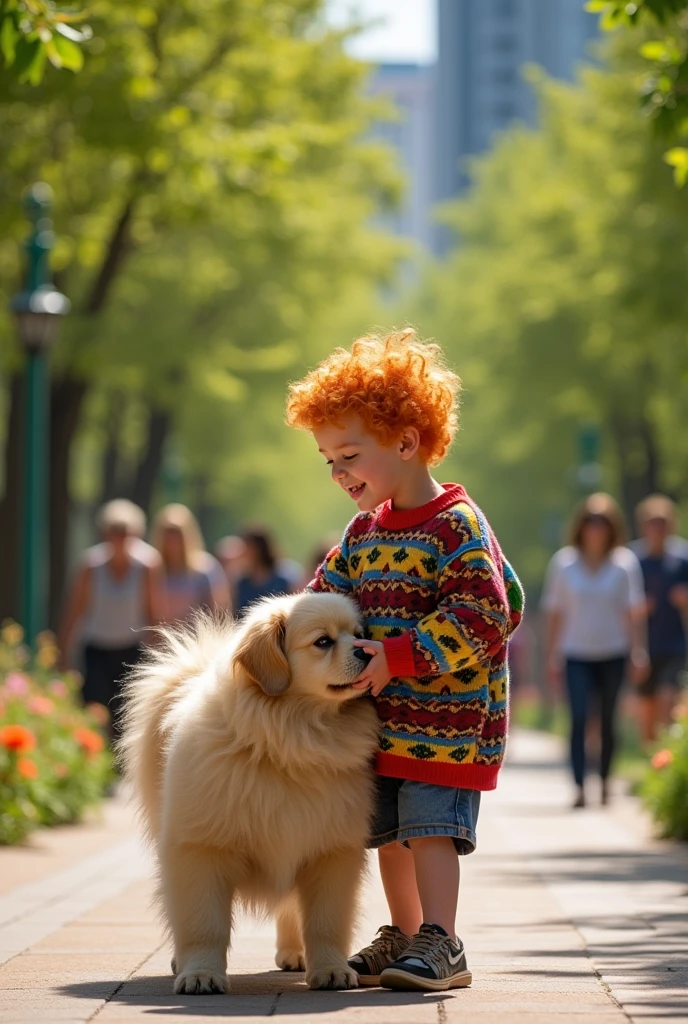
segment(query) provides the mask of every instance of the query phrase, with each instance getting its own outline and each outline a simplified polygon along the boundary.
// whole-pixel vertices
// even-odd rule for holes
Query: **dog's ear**
[[[290,670],[284,647],[286,627],[286,613],[280,610],[275,610],[261,621],[254,621],[249,625],[235,650],[234,659],[246,672],[269,696],[275,696],[284,692],[290,684]]]

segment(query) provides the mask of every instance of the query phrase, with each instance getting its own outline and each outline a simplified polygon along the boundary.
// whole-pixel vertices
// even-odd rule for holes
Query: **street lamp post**
[[[592,423],[581,425],[578,435],[579,462],[576,474],[576,482],[579,492],[583,495],[589,495],[600,488],[602,481],[602,467],[599,461],[599,452],[601,440],[601,433],[599,427]]]
[[[46,183],[36,183],[28,191],[23,202],[32,227],[26,243],[27,269],[25,289],[13,297],[12,308],[16,320],[19,339],[26,353],[23,504],[22,513],[23,534],[22,541],[20,602],[21,621],[28,643],[33,646],[37,633],[47,625],[48,565],[47,536],[48,514],[48,441],[49,382],[47,352],[55,338],[60,317],[68,312],[70,304],[66,297],[56,290],[50,280],[49,253],[55,241],[49,213],[53,192]]]

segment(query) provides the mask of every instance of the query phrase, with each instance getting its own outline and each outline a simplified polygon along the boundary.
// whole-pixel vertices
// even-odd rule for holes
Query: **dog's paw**
[[[278,967],[285,971],[305,971],[305,960],[303,951],[289,948],[284,949],[278,949],[276,954],[275,961]]]
[[[200,969],[192,970],[181,972],[176,978],[173,989],[175,995],[185,994],[189,995],[202,994],[221,994],[229,991],[229,981],[226,975],[212,971]]]
[[[342,966],[338,965],[330,966],[320,966],[307,972],[306,981],[309,988],[314,989],[321,989],[340,990],[358,988],[358,975],[345,964]]]

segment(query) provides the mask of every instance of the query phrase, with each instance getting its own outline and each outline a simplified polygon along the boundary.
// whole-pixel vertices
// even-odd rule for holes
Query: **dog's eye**
[[[328,649],[334,646],[335,642],[332,638],[326,635],[323,635],[315,641],[314,646],[321,649]]]

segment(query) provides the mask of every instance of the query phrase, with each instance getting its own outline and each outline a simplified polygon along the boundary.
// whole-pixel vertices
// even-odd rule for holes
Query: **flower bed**
[[[97,804],[112,776],[112,762],[103,737],[103,708],[84,709],[78,703],[79,681],[74,675],[55,672],[57,653],[52,634],[42,634],[36,656],[29,669],[29,653],[24,645],[21,628],[10,622],[0,631],[0,844],[17,843],[36,827],[78,821],[88,807]]]
[[[688,841],[688,702],[684,701],[675,722],[666,733],[664,745],[654,755],[641,788],[641,795],[652,813],[662,836]]]

